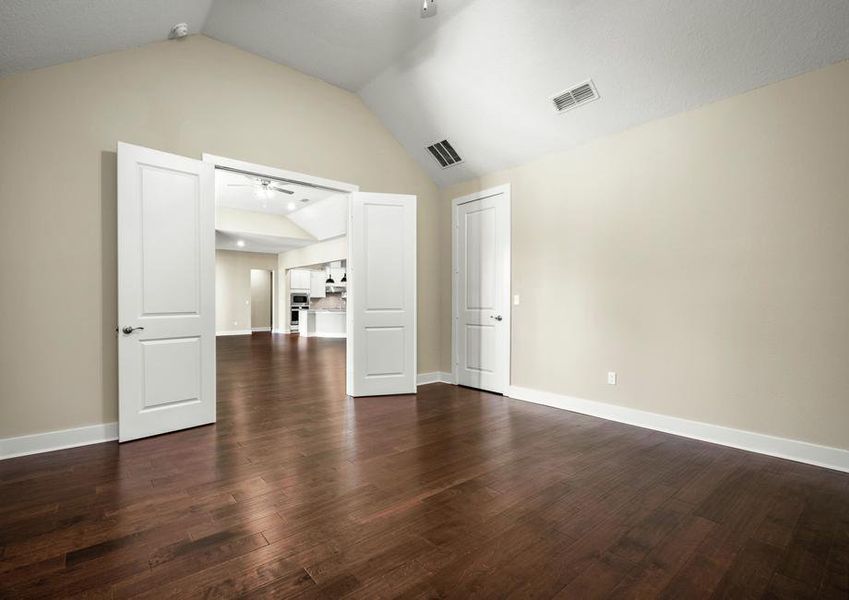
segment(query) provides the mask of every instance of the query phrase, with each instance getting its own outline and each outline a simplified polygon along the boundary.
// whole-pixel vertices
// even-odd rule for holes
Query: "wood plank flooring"
[[[109,443],[0,462],[0,595],[4,598],[181,598],[185,597],[316,598],[467,598],[849,598],[849,475],[744,452],[442,384],[422,386],[416,396],[347,399],[344,394],[344,341],[261,334],[218,339],[219,417],[218,424],[121,445]]]

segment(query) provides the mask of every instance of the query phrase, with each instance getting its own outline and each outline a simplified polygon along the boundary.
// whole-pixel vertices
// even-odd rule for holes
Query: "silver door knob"
[[[500,315],[490,315],[490,318],[494,319],[497,321],[502,321],[503,319],[504,318]]]
[[[136,327],[126,326],[122,328],[122,332],[125,334],[130,334],[137,330],[142,330],[145,328],[143,327]]]

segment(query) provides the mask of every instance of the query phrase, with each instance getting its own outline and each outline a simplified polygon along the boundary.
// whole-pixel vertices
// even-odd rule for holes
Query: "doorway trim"
[[[213,165],[214,169],[240,172],[296,184],[304,184],[320,188],[348,194],[348,215],[346,219],[350,231],[352,194],[360,189],[358,185],[319,177],[269,166],[220,156],[208,153],[202,153],[202,161]],[[276,292],[277,303],[282,302],[289,297],[288,278],[284,272],[282,276],[274,277],[281,289],[273,288]],[[280,322],[280,318],[288,319],[289,307],[282,311],[278,310],[278,329],[282,331],[289,329]],[[352,376],[353,363],[350,351],[346,353],[346,378]],[[346,336],[353,336],[353,331],[347,331]],[[351,233],[347,230],[346,235]]]
[[[202,153],[202,162],[213,164],[216,169],[242,172],[257,176],[269,178],[293,183],[304,184],[325,189],[346,193],[359,191],[359,186],[344,182],[319,177],[260,164],[243,161],[206,153]]]
[[[505,309],[504,316],[506,323],[506,348],[502,355],[502,368],[506,374],[506,385],[502,392],[505,396],[512,385],[511,372],[512,319],[512,300],[511,296],[512,284],[512,210],[511,187],[509,183],[469,194],[452,200],[452,272],[451,353],[451,367],[452,381],[456,385],[458,381],[458,330],[457,325],[459,318],[459,267],[458,263],[459,243],[458,235],[459,231],[458,215],[460,206],[474,201],[500,196],[506,211],[508,226],[506,234],[506,262],[504,278],[507,284],[502,292]]]

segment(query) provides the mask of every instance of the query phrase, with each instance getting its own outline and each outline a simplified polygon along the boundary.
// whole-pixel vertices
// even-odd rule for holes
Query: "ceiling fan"
[[[253,181],[250,183],[229,183],[227,187],[251,187],[257,190],[258,195],[262,195],[267,198],[271,198],[274,192],[282,193],[290,195],[295,193],[293,191],[280,187],[271,180],[262,178],[248,178]]]

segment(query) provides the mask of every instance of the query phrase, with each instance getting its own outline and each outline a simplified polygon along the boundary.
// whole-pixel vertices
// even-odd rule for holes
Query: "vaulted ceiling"
[[[164,39],[173,24],[186,21],[192,33],[201,32],[356,92],[440,185],[518,164],[548,152],[566,149],[591,139],[772,83],[849,57],[849,3],[845,0],[719,0],[708,2],[701,0],[438,0],[440,14],[427,20],[418,18],[419,0],[3,0],[0,4],[0,76]],[[602,99],[561,115],[553,110],[550,96],[591,77]],[[424,148],[447,137],[464,158],[464,163],[442,170]]]

